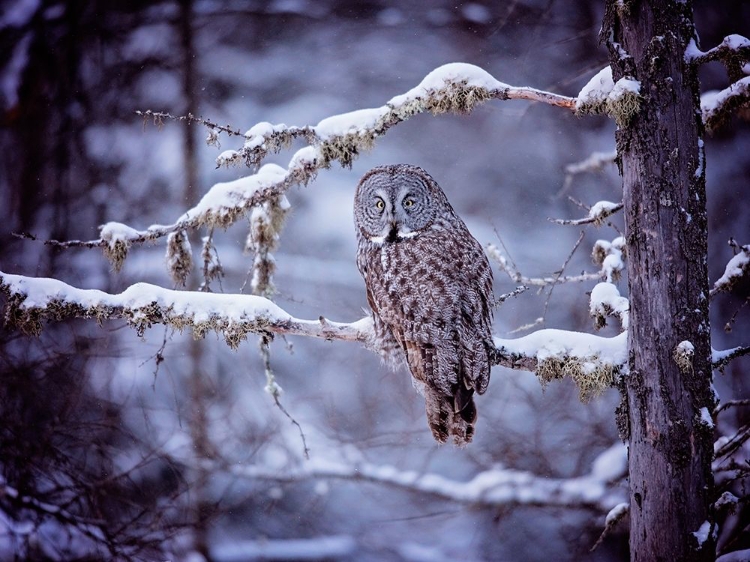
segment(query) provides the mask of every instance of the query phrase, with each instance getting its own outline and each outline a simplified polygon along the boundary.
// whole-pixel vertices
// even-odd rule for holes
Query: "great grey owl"
[[[473,393],[483,394],[489,383],[493,347],[491,335],[492,311],[492,272],[484,251],[455,212],[437,182],[418,166],[400,164],[376,167],[365,174],[358,184],[354,201],[354,216],[358,243],[357,264],[366,284],[368,300],[373,313],[376,346],[385,358],[397,361],[405,356],[416,387],[425,397],[428,422],[435,439],[443,444],[451,435],[456,444],[462,445],[472,441],[476,416]]]

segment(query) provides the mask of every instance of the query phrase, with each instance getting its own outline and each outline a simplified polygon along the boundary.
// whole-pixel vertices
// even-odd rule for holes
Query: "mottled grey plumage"
[[[442,190],[432,177],[419,167],[401,164],[374,168],[364,175],[355,191],[354,214],[358,243],[357,264],[366,284],[368,300],[373,312],[377,347],[387,359],[405,357],[416,387],[425,397],[428,422],[436,441],[445,442],[451,435],[457,445],[472,441],[476,416],[473,393],[484,393],[489,382],[492,350],[491,332],[492,312],[492,273],[485,253],[452,208]]]

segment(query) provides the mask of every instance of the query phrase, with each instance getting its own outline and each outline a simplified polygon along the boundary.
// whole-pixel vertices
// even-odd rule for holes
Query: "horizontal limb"
[[[365,462],[347,463],[313,459],[296,468],[282,470],[250,465],[246,466],[234,464],[224,467],[217,467],[213,462],[207,465],[211,470],[228,470],[234,477],[283,483],[291,483],[315,479],[332,479],[374,483],[432,496],[463,504],[491,507],[535,506],[542,507],[575,507],[607,512],[624,500],[619,480],[626,475],[626,455],[624,445],[618,444],[603,452],[599,458],[606,457],[608,461],[621,463],[622,473],[612,481],[611,474],[600,473],[597,469],[599,459],[594,460],[594,467],[589,474],[568,479],[558,479],[538,476],[529,472],[502,468],[494,468],[479,473],[471,480],[466,482],[456,481],[440,475],[398,469],[392,466],[374,464]]]
[[[102,320],[123,319],[141,335],[154,324],[164,324],[178,330],[190,328],[198,338],[211,331],[221,334],[231,348],[235,348],[251,334],[271,336],[275,334],[294,335],[357,342],[372,348],[373,324],[369,316],[350,323],[333,322],[321,316],[316,320],[306,320],[293,317],[270,300],[259,296],[170,290],[146,283],[136,283],[118,295],[91,289],[78,289],[55,279],[26,277],[0,272],[0,290],[7,298],[4,315],[6,324],[29,334],[39,334],[45,322],[77,318]],[[582,394],[602,390],[613,383],[616,374],[625,368],[627,355],[625,333],[612,338],[605,338],[589,334],[560,330],[544,329],[520,338],[507,340],[496,337],[493,364],[513,369],[537,372],[543,383],[570,375],[578,384]]]

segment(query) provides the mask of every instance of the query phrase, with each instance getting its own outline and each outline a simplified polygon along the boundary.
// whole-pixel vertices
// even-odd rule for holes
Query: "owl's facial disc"
[[[424,196],[420,191],[420,186],[408,185],[398,187],[391,185],[374,189],[367,204],[367,209],[373,219],[372,227],[376,227],[368,233],[369,240],[375,244],[396,243],[416,236],[428,225],[425,220],[422,203]]]

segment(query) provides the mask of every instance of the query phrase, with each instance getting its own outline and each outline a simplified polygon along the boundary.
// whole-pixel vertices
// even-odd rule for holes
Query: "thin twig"
[[[44,245],[63,248],[82,247],[88,248],[101,247],[107,245],[107,242],[101,239],[91,240],[86,241],[80,240],[74,240],[62,241],[50,239],[43,241]],[[12,232],[11,235],[16,238],[34,241],[40,240],[40,238],[33,234],[24,232],[22,233]]]
[[[504,302],[509,299],[518,296],[530,288],[522,284],[512,291],[499,296],[494,299],[495,303],[495,306],[498,306]]]
[[[713,410],[712,417],[714,418],[721,412],[731,407],[750,406],[750,399],[736,399],[734,400],[729,400],[720,404],[720,405]]]
[[[739,449],[743,444],[746,441],[750,438],[750,424],[746,424],[737,430],[735,434],[715,452],[715,459],[731,455]]]
[[[303,446],[303,452],[305,459],[309,459],[309,450],[304,432],[301,425],[289,413],[281,403],[279,398],[281,393],[281,389],[275,381],[275,377],[272,370],[270,360],[270,348],[269,350],[270,337],[262,336],[259,343],[261,356],[263,360],[265,372],[267,380],[266,391],[272,396],[277,407],[290,421],[298,429]]]
[[[204,118],[195,116],[191,113],[181,116],[176,116],[166,112],[157,112],[150,110],[141,111],[136,109],[135,113],[144,118],[144,124],[150,117],[156,126],[162,126],[164,119],[174,121],[192,123],[198,123],[218,131],[223,132],[231,136],[242,136],[240,129],[232,128],[230,125],[222,126]]]
[[[555,277],[555,281],[552,283],[544,305],[542,318],[545,319],[551,297],[555,287],[558,283],[567,266],[583,240],[585,236],[585,231],[581,231],[579,237],[570,252],[558,273]]]
[[[623,203],[619,203],[613,207],[608,208],[599,213],[594,216],[589,216],[578,219],[558,219],[548,218],[549,221],[561,225],[572,225],[576,226],[595,223],[598,225],[603,223],[603,219],[619,211],[623,208]]]

